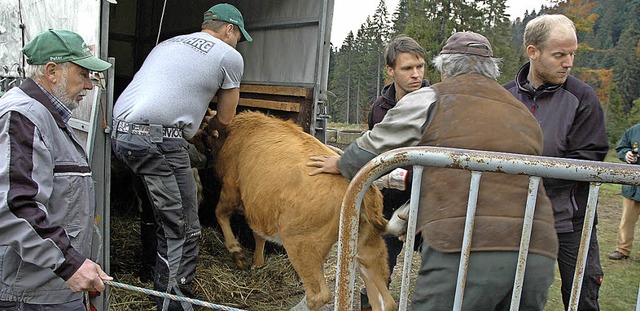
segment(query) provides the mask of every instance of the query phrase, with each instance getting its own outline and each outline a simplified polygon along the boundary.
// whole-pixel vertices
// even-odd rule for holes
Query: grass
[[[364,123],[358,124],[344,123],[328,122],[327,127],[329,128],[333,128],[343,130],[367,130],[368,126],[366,122]]]

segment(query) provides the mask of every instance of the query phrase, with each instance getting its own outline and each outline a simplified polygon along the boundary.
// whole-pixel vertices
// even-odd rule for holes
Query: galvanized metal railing
[[[577,310],[578,303],[596,209],[599,189],[602,183],[640,185],[640,166],[589,161],[472,150],[425,146],[400,148],[382,154],[373,159],[362,168],[351,181],[342,204],[340,219],[340,233],[338,243],[338,262],[336,276],[335,310],[353,310],[356,260],[357,231],[361,204],[367,189],[373,181],[393,169],[410,165],[414,166],[413,180],[405,250],[413,249],[423,166],[462,169],[471,171],[470,191],[460,263],[453,310],[461,310],[468,266],[477,196],[482,172],[493,172],[509,174],[528,175],[530,180],[517,267],[510,310],[518,310],[519,305],[538,189],[542,177],[589,182],[590,186],[587,207],[572,288],[569,310]],[[398,310],[406,310],[409,297],[409,287],[413,251],[405,251],[402,285]],[[637,298],[640,306],[640,291]]]

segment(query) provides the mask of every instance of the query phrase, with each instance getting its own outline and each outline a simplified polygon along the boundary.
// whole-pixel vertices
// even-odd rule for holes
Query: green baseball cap
[[[213,6],[208,10],[204,14],[204,20],[218,20],[230,23],[238,26],[241,31],[242,35],[241,41],[245,41],[252,42],[253,40],[251,36],[246,32],[242,15],[238,9],[232,5],[226,3],[222,3]]]
[[[66,30],[48,30],[39,34],[24,47],[22,51],[28,58],[27,63],[34,65],[39,65],[51,62],[59,63],[72,62],[91,71],[103,71],[111,67],[111,64],[94,56],[80,35],[74,32]]]

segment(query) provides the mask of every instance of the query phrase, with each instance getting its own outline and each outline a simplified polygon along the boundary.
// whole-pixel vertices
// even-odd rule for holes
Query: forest
[[[522,44],[523,31],[528,21],[542,14],[563,14],[572,19],[576,27],[579,46],[575,58],[572,74],[594,88],[605,111],[610,144],[614,147],[626,128],[640,122],[640,0],[553,0],[549,6],[542,6],[537,10],[525,13],[524,17],[511,20],[506,11],[506,0],[400,0],[395,12],[387,12],[385,0],[381,0],[376,9],[360,27],[356,33],[350,32],[340,46],[332,46],[329,76],[329,112],[332,122],[357,124],[366,123],[368,110],[372,102],[381,92],[384,85],[390,82],[385,71],[384,48],[391,39],[400,34],[408,35],[422,45],[427,54],[425,76],[432,84],[440,81],[439,73],[431,66],[431,59],[437,55],[452,32],[469,30],[481,33],[489,39],[493,46],[494,56],[502,59],[500,83],[504,83],[513,79],[518,69],[527,61]]]

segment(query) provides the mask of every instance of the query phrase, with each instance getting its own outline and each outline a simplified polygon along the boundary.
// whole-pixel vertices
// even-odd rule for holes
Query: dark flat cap
[[[493,57],[493,52],[490,44],[487,38],[477,33],[469,31],[464,32],[456,32],[448,39],[440,54],[469,54],[487,57]]]

